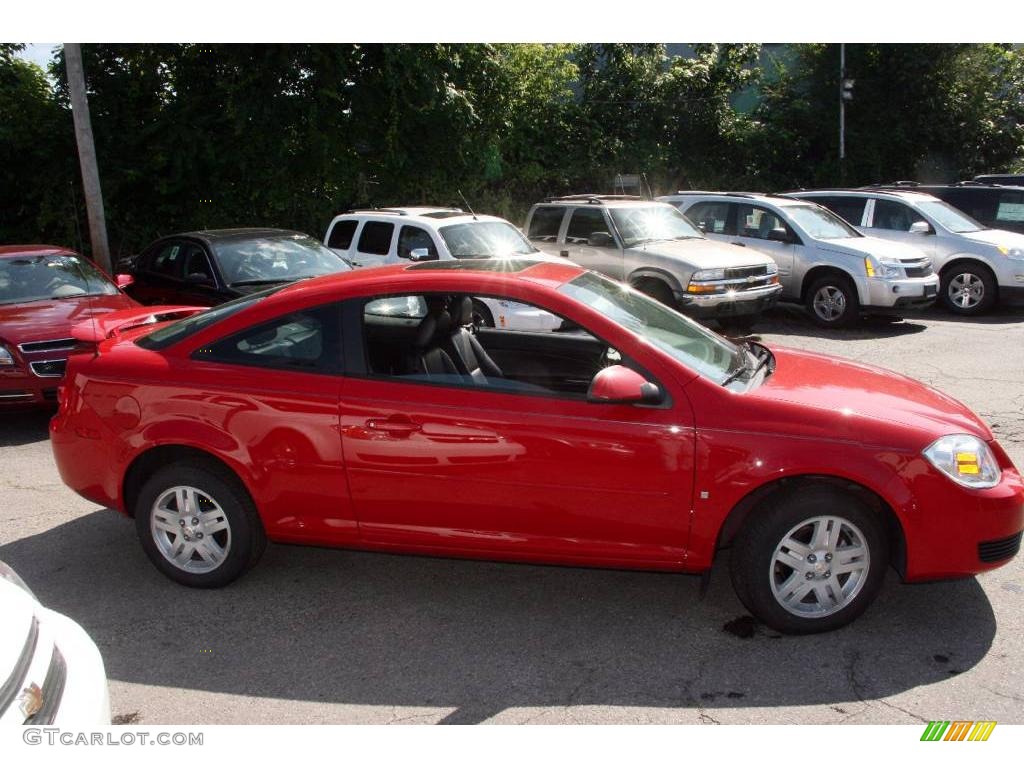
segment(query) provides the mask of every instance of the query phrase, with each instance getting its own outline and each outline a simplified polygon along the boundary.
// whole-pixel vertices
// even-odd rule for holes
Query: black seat
[[[417,329],[412,351],[405,361],[406,374],[426,377],[437,376],[459,377],[459,371],[449,354],[441,346],[447,342],[447,335],[451,325],[451,319],[444,307],[443,302],[429,301],[427,313],[421,321]]]
[[[490,357],[471,330],[473,310],[471,297],[466,296],[457,296],[452,299],[449,309],[451,320],[450,343],[447,350],[461,375],[470,377],[475,383],[486,383],[491,378],[503,378],[502,371]]]

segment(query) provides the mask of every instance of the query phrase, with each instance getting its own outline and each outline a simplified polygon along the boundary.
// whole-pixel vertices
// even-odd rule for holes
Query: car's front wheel
[[[156,567],[168,577],[186,586],[208,588],[225,586],[240,576],[259,559],[266,546],[266,537],[254,503],[238,478],[225,469],[211,464],[180,462],[160,469],[145,482],[138,496],[134,510],[137,533],[145,553]]]
[[[734,543],[730,565],[733,584],[738,597],[757,619],[780,631],[796,635],[832,630],[848,624],[865,611],[880,590],[889,561],[888,537],[879,516],[859,499],[829,485],[804,487],[754,509]]]
[[[855,323],[859,315],[859,302],[855,286],[849,279],[837,275],[819,278],[808,289],[806,295],[806,306],[813,322],[822,327],[847,327]]]
[[[998,288],[994,275],[985,267],[969,263],[959,263],[948,268],[942,273],[940,290],[942,301],[947,310],[963,316],[974,316],[986,312],[995,303]]]

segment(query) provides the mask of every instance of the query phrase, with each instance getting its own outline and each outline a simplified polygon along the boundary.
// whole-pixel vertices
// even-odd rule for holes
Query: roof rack
[[[409,215],[405,210],[394,208],[379,208],[372,207],[368,208],[354,208],[343,211],[341,215],[353,213],[364,213],[387,214],[403,216]]]
[[[546,203],[553,202],[585,202],[589,204],[599,204],[605,201],[643,201],[647,199],[637,195],[616,195],[612,194],[608,195],[596,194],[575,194],[573,195],[557,196],[544,198],[542,202]]]

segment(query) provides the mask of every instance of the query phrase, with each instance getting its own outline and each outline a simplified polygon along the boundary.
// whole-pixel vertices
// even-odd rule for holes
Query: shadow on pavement
[[[49,422],[54,413],[53,409],[13,411],[0,414],[0,447],[13,447],[48,440],[49,432]]]
[[[724,563],[717,564],[708,597],[700,601],[698,579],[664,574],[498,564],[272,545],[256,569],[226,589],[209,591],[181,588],[157,573],[140,551],[131,521],[102,509],[38,535],[0,547],[0,558],[16,568],[43,603],[78,620],[100,645],[111,679],[140,684],[284,699],[377,705],[455,707],[445,723],[476,723],[511,707],[586,704],[695,708],[816,704],[884,697],[947,679],[976,665],[991,647],[996,627],[991,605],[976,580],[910,587],[890,576],[875,606],[850,627],[827,635],[785,638],[761,626],[746,640],[722,630],[726,623],[746,613],[732,593]]]

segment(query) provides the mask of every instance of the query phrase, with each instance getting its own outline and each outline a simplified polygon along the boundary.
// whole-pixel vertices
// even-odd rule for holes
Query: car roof
[[[264,227],[254,227],[250,228],[234,228],[199,230],[185,232],[168,235],[160,238],[162,240],[173,238],[191,238],[201,240],[211,244],[264,237],[269,238],[288,236],[310,236],[305,233],[293,230]]]
[[[74,250],[60,246],[41,244],[26,244],[22,245],[4,245],[0,246],[0,257],[32,256],[53,255],[79,255]]]
[[[637,196],[624,195],[577,194],[546,198],[533,206],[597,206],[613,208],[640,207],[661,203],[662,201],[649,199]]]
[[[899,188],[864,187],[860,188],[797,190],[786,194],[795,197],[814,195],[845,196],[854,196],[877,195],[883,197],[913,201],[938,200],[934,196],[924,192]]]
[[[443,224],[462,223],[473,221],[507,221],[500,217],[484,214],[473,214],[458,208],[452,208],[433,206],[400,206],[398,207],[355,209],[344,212],[335,216],[332,222],[344,219],[374,217],[399,219],[404,223],[414,222],[423,225],[428,225],[436,228]]]
[[[659,199],[667,200],[678,200],[682,198],[693,198],[710,199],[723,202],[740,202],[744,200],[751,200],[783,207],[798,204],[807,204],[807,202],[788,197],[764,193],[747,192],[681,191],[673,195],[666,195]]]

